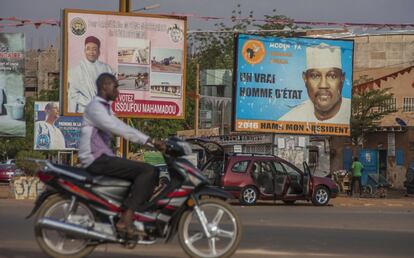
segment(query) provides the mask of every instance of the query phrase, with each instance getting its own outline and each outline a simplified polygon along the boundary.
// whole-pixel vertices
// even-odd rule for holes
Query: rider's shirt
[[[87,106],[83,115],[83,122],[81,130],[81,135],[80,139],[79,152],[78,156],[83,167],[87,167],[92,164],[94,160],[104,154],[110,156],[114,156],[113,152],[109,146],[112,135],[113,134],[124,137],[125,139],[135,143],[145,144],[149,137],[137,130],[129,126],[116,117],[112,111],[110,103],[101,97],[96,96]]]

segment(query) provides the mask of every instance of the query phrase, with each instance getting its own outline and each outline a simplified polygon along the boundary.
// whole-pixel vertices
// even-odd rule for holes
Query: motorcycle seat
[[[93,183],[94,184],[104,186],[114,186],[129,187],[131,184],[131,182],[127,180],[100,175],[94,175],[90,173],[86,170],[82,168],[73,167],[64,165],[53,164],[53,166],[57,167],[59,169],[65,170],[65,171],[70,173],[65,175],[70,176],[71,173],[81,177],[82,178],[77,178],[80,180]]]
[[[127,180],[116,178],[105,176],[94,176],[92,180],[93,184],[104,186],[114,186],[129,187],[131,184],[131,182]]]

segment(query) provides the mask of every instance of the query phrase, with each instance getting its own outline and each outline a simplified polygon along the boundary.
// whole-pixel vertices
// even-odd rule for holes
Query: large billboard
[[[60,116],[59,107],[59,102],[35,102],[34,107],[34,150],[77,150],[79,146],[80,133],[82,122],[82,117],[66,116]]]
[[[236,57],[234,79],[233,126],[235,131],[245,131],[302,134],[329,135],[337,135],[350,136],[351,101],[353,58],[353,40],[336,40],[305,38],[282,38],[240,34],[236,38]]]
[[[112,73],[118,78],[120,95],[112,104],[112,109],[118,117],[166,118],[183,119],[185,112],[185,92],[186,40],[186,17],[181,17],[126,13],[115,13],[79,10],[64,10],[64,61],[63,106],[65,115],[78,116],[82,114],[86,106],[97,93],[95,81],[101,73]]]
[[[26,135],[26,126],[24,114],[25,99],[24,96],[24,64],[25,38],[23,33],[0,33],[0,137],[13,137],[17,136],[22,137]]]

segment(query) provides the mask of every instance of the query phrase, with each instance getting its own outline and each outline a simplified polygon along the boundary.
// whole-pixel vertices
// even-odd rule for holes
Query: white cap
[[[309,47],[306,50],[307,65],[307,69],[329,68],[333,67],[337,68],[342,69],[341,60],[341,49],[336,46],[331,46],[322,42],[320,45]]]

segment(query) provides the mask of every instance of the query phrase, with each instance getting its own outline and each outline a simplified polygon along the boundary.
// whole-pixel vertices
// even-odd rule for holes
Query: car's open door
[[[312,190],[310,188],[310,184],[312,176],[310,169],[305,160],[303,163],[303,193],[304,195],[308,195],[311,193],[308,191]]]
[[[201,163],[200,169],[201,169],[206,165],[208,161],[214,158],[217,159],[217,158],[221,158],[225,159],[225,152],[223,147],[218,143],[217,142],[206,139],[196,138],[190,138],[185,140],[195,147],[200,148],[203,150],[204,154],[200,163]]]

